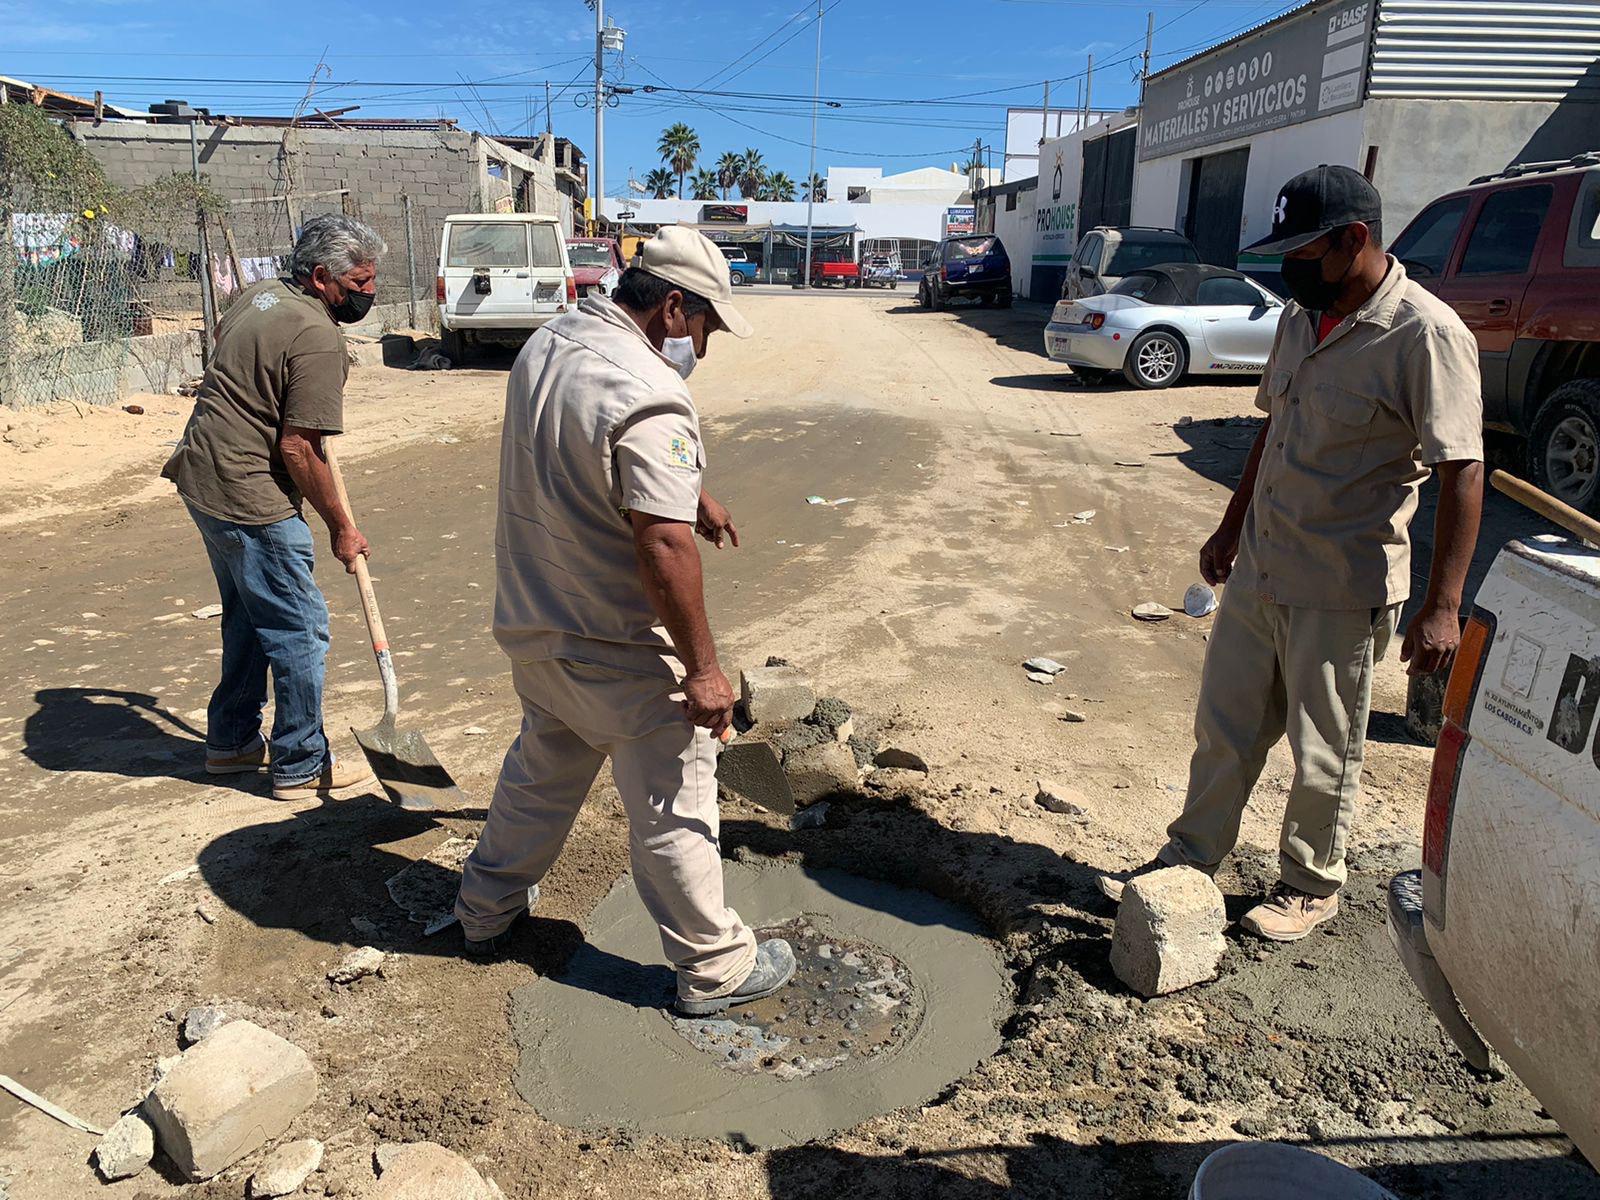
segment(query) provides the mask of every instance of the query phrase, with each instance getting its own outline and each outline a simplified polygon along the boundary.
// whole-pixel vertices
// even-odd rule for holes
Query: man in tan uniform
[[[1242,812],[1273,744],[1287,732],[1295,767],[1280,837],[1280,884],[1241,923],[1266,939],[1294,941],[1337,913],[1337,894],[1346,879],[1345,846],[1361,775],[1373,669],[1385,654],[1411,587],[1410,527],[1429,468],[1440,475],[1440,496],[1427,595],[1405,634],[1400,656],[1412,673],[1429,673],[1450,663],[1459,641],[1459,608],[1479,525],[1482,494],[1482,405],[1476,342],[1454,312],[1416,283],[1381,248],[1381,199],[1368,181],[1349,167],[1322,166],[1291,179],[1278,198],[1271,236],[1249,250],[1284,255],[1282,274],[1291,295],[1256,400],[1268,417],[1218,529],[1200,553],[1201,574],[1212,584],[1229,581],[1207,645],[1186,803],[1157,859],[1132,872],[1102,877],[1102,890],[1119,900],[1125,879],[1165,866],[1189,865],[1212,874],[1237,841]]]
[[[678,1010],[702,1016],[775,993],[794,973],[794,952],[781,938],[761,942],[724,900],[716,784],[716,738],[730,727],[734,693],[719,666],[705,612],[696,531],[718,546],[738,536],[725,510],[701,490],[705,457],[695,408],[680,371],[661,349],[671,339],[690,338],[697,358],[718,329],[748,337],[750,326],[732,305],[726,262],[713,243],[689,228],[674,226],[652,238],[610,297],[592,296],[536,333],[521,351],[509,381],[502,447],[497,550],[496,638],[509,657],[524,716],[521,732],[507,753],[482,836],[465,865],[456,910],[470,955],[495,954],[508,927],[537,899],[537,885],[553,863],[600,768],[608,756],[629,821],[632,869],[642,900],[660,930],[663,952],[676,969]]]

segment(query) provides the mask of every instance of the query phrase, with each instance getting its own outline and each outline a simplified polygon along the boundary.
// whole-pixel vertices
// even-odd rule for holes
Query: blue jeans
[[[327,604],[313,577],[314,545],[311,530],[299,515],[268,525],[240,525],[188,508],[201,533],[221,595],[222,676],[208,706],[207,753],[211,758],[241,754],[260,746],[269,668],[274,685],[275,715],[270,744],[270,766],[274,786],[296,785],[317,778],[331,760],[322,724],[322,702],[329,631]]]

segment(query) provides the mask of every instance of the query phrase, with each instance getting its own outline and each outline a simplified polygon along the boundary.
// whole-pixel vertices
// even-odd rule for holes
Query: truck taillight
[[[1494,631],[1494,616],[1483,609],[1475,610],[1464,629],[1443,701],[1443,722],[1434,753],[1425,810],[1422,854],[1423,868],[1437,878],[1439,903],[1430,906],[1428,916],[1438,927],[1444,927],[1446,883],[1451,825],[1462,765],[1471,741],[1469,714],[1482,677]]]
[[[577,298],[577,293],[575,277],[569,275],[566,279],[566,283],[567,299],[569,303],[575,303]]]
[[[944,280],[948,280],[948,267],[941,265],[940,270],[940,278]]]
[[[445,304],[447,299],[445,278],[441,275],[436,277],[436,301],[440,304]]]

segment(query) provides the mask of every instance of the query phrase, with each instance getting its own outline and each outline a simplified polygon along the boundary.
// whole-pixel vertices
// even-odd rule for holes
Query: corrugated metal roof
[[[1584,98],[1600,101],[1600,3],[1523,0],[1380,0],[1371,61],[1369,95],[1375,98],[1562,100]]]

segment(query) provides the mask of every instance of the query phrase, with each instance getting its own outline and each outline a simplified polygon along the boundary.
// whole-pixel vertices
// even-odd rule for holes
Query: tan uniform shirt
[[[295,515],[303,501],[280,455],[279,440],[285,425],[336,433],[342,432],[342,395],[349,368],[343,336],[324,304],[285,278],[259,281],[239,294],[218,323],[214,351],[182,440],[161,471],[191,506],[214,517],[244,525],[267,525]]]
[[[1407,277],[1403,267],[1391,257],[1388,274],[1373,296],[1318,344],[1316,317],[1292,302],[1284,312],[1256,401],[1270,415],[1270,426],[1232,580],[1236,586],[1254,586],[1266,601],[1289,606],[1331,609],[1381,608],[1404,601],[1411,592],[1409,528],[1428,467],[1445,461],[1482,460],[1482,400],[1476,341],[1453,310]]]
[[[696,521],[704,460],[697,414],[684,381],[620,307],[604,297],[589,297],[576,310],[544,325],[524,346],[509,377],[502,444],[497,543],[496,639],[514,660],[569,659],[655,675],[675,652],[640,583],[629,510],[690,523]]]

